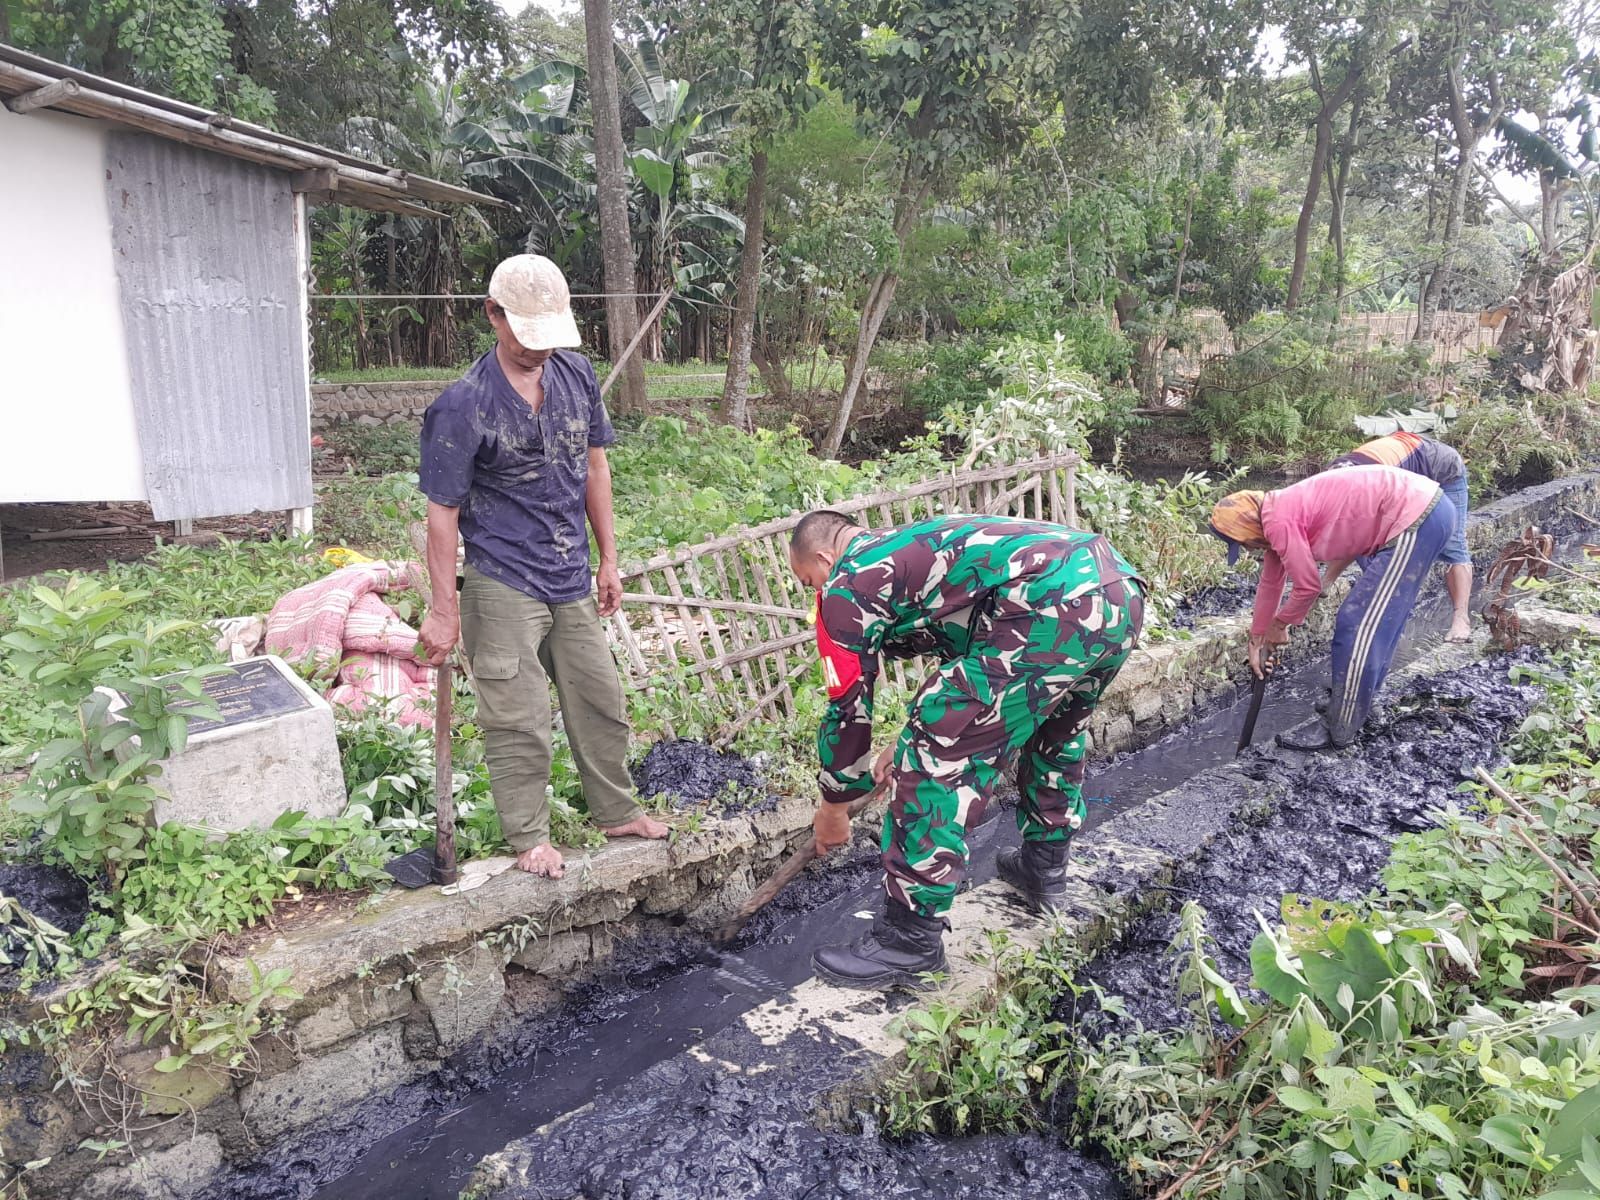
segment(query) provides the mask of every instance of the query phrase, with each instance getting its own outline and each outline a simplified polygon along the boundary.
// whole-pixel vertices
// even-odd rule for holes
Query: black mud
[[[1184,599],[1177,607],[1169,623],[1171,627],[1178,629],[1193,629],[1203,618],[1238,615],[1249,608],[1253,601],[1256,585],[1255,575],[1235,573],[1216,585],[1202,588]]]
[[[494,1193],[503,1200],[541,1200],[554,1196],[581,1196],[588,1200],[790,1200],[851,1196],[885,1200],[1006,1200],[1117,1200],[1125,1194],[1112,1171],[1042,1137],[988,1137],[949,1141],[926,1139],[892,1142],[874,1136],[818,1131],[809,1106],[814,1096],[843,1081],[859,1068],[845,1045],[821,1054],[814,1038],[798,1034],[779,1047],[762,1046],[748,1030],[735,1026],[704,1043],[709,1062],[683,1055],[657,1065],[622,1090],[516,1147],[510,1186]],[[725,1063],[762,1063],[768,1068],[756,1074],[730,1074]]]
[[[798,981],[772,980],[773,963],[795,957],[804,966],[810,949],[794,947],[793,918],[855,894],[879,876],[879,857],[872,835],[859,830],[851,847],[806,872],[744,927],[735,943],[713,947],[701,935],[660,922],[619,940],[612,957],[567,986],[556,1011],[518,1022],[499,1039],[461,1052],[434,1074],[359,1105],[343,1119],[319,1126],[214,1183],[203,1195],[210,1200],[338,1200],[455,1195],[478,1156],[587,1101],[610,1079],[626,1079],[699,1040],[706,1022],[732,1020],[739,1012]],[[643,1014],[660,1015],[663,1026],[644,1026]]]
[[[678,739],[657,742],[631,770],[637,790],[647,799],[664,794],[677,809],[715,804],[724,809],[762,808],[774,802],[756,765],[752,760],[730,751],[719,751],[702,742]]]
[[[49,923],[66,934],[76,933],[87,918],[90,906],[88,886],[85,880],[69,871],[57,867],[34,863],[0,863],[0,892],[14,900],[36,918]]]
[[[87,918],[90,906],[88,886],[82,878],[61,868],[33,863],[0,863],[0,894],[10,898],[35,919],[44,922],[69,935],[77,932]],[[0,916],[0,957],[13,964],[21,964],[26,959],[30,940],[23,929],[16,929]],[[17,985],[18,971],[0,965],[0,988],[11,989]],[[39,965],[47,970],[54,960],[52,955]]]
[[[1253,768],[1279,786],[1283,799],[1263,822],[1226,831],[1172,886],[1173,909],[1139,920],[1117,946],[1098,957],[1083,974],[1111,993],[1122,996],[1130,1015],[1149,1028],[1171,1028],[1188,1020],[1175,1000],[1168,946],[1177,931],[1176,908],[1190,898],[1204,905],[1218,963],[1230,980],[1249,981],[1249,946],[1259,928],[1255,913],[1274,921],[1286,893],[1353,902],[1373,890],[1395,836],[1431,826],[1430,812],[1446,805],[1474,767],[1496,762],[1500,744],[1528,712],[1538,689],[1509,680],[1513,660],[1501,657],[1414,683],[1384,707],[1354,750],[1334,757],[1258,753]],[[1197,779],[1195,801],[1204,803],[1203,781]],[[1099,1019],[1079,1028],[1093,1034]]]

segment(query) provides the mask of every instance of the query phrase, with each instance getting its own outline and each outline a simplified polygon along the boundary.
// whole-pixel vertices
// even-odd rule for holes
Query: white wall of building
[[[129,383],[127,357],[113,256],[106,186],[105,123],[43,111],[20,116],[0,108],[0,340],[0,502],[145,499],[146,493]]]

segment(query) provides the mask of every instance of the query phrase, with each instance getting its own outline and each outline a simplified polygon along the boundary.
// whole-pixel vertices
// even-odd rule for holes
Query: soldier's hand
[[[895,744],[891,743],[880,752],[874,762],[872,769],[872,777],[875,784],[882,785],[889,777],[892,770]]]
[[[815,813],[813,824],[813,836],[818,855],[825,855],[850,841],[851,825],[847,804],[821,801]]]

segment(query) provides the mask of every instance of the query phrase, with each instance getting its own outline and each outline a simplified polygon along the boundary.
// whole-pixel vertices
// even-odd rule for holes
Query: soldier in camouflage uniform
[[[1055,909],[1064,893],[1067,844],[1085,816],[1082,794],[1087,719],[1137,641],[1143,617],[1143,592],[1134,571],[1103,536],[1053,525],[1004,517],[951,516],[870,532],[839,513],[824,510],[808,514],[794,530],[790,562],[802,582],[818,591],[817,636],[828,684],[829,704],[819,735],[822,798],[813,827],[823,852],[849,840],[848,802],[893,771],[894,787],[882,839],[886,908],[871,932],[853,944],[821,948],[812,962],[823,979],[849,986],[904,985],[944,966],[942,933],[967,862],[966,829],[978,821],[1004,767],[1016,757],[1023,847],[1001,854],[1000,870],[1038,912]],[[912,701],[905,730],[874,763],[871,746],[874,687],[883,659],[934,656],[942,663]]]

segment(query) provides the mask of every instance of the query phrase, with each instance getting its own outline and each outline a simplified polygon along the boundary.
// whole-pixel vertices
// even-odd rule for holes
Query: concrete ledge
[[[1600,641],[1600,615],[1564,612],[1550,607],[1536,600],[1529,600],[1516,605],[1514,611],[1519,621],[1519,635],[1523,641],[1551,647],[1562,646],[1574,642],[1589,642]]]

